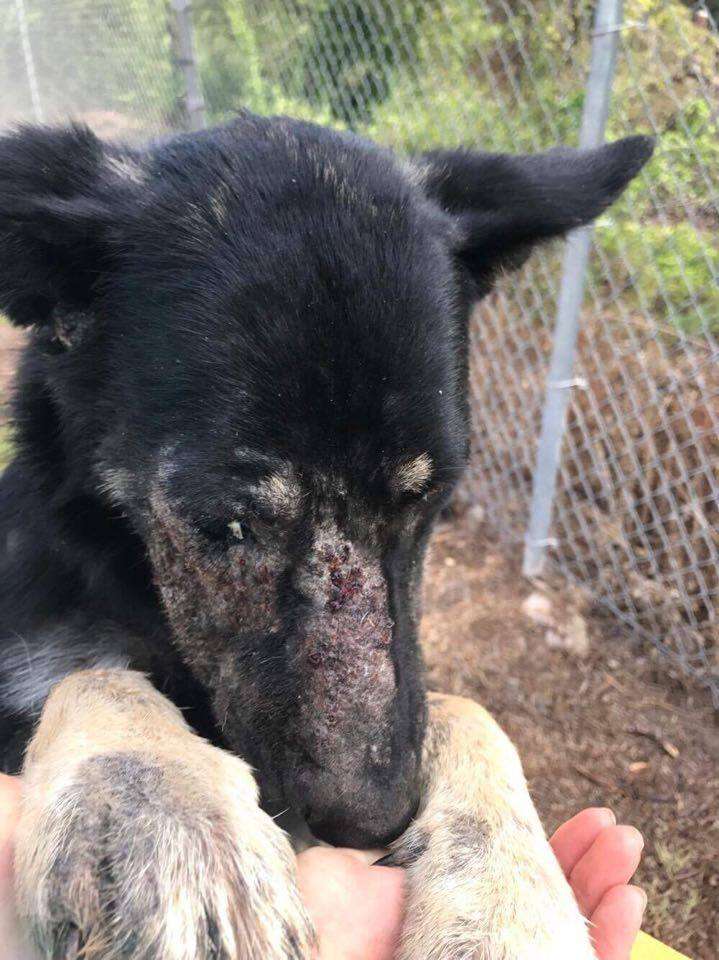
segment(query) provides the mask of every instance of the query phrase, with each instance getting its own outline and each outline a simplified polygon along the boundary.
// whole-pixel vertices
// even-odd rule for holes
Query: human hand
[[[404,913],[404,870],[397,867],[372,866],[371,861],[383,855],[378,850],[371,857],[360,851],[313,847],[297,857],[298,881],[301,895],[313,921],[319,940],[319,960],[392,960],[397,951]]]
[[[298,857],[300,890],[318,931],[321,960],[392,960],[400,937],[403,915],[404,877],[401,869],[369,866],[356,851],[314,848]],[[550,841],[583,913],[591,922],[591,933],[599,960],[629,960],[632,945],[639,929],[646,901],[643,891],[627,884],[638,865],[643,845],[642,837],[634,827],[617,825],[611,810],[591,808],[581,812],[560,827]]]
[[[633,943],[639,931],[646,902],[646,895],[641,889],[628,883],[639,865],[644,842],[638,830],[632,826],[618,825],[611,809],[587,808],[558,828],[549,841],[572,888],[581,910],[591,923],[591,934],[599,960],[629,960]]]
[[[0,943],[3,947],[0,960],[28,960],[28,953],[22,949],[14,917],[12,887],[12,843],[19,812],[20,788],[20,779],[0,774]]]

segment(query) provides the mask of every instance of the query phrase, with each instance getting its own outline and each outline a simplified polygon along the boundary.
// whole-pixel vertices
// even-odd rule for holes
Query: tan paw
[[[405,866],[408,871],[407,911],[401,948],[397,960],[595,960],[587,929],[570,888],[548,844],[535,825],[518,821],[491,828],[479,819],[457,811],[433,809],[424,813],[394,845],[391,854],[382,862]]]
[[[63,776],[56,762],[35,764],[29,771],[16,856],[18,909],[41,956],[50,960],[272,960],[305,960],[312,955],[313,932],[296,893],[293,857],[286,837],[259,807],[246,764],[193,738],[193,750],[186,759],[134,751],[89,756]]]

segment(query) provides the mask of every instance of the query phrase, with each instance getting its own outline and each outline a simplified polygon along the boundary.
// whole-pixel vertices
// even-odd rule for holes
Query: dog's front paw
[[[118,751],[85,759],[68,773],[41,763],[29,771],[16,855],[18,909],[42,958],[67,960],[305,960],[312,955],[313,934],[296,892],[293,857],[286,837],[257,805],[254,786],[245,763],[194,739],[190,755]]]
[[[406,920],[398,960],[595,960],[586,925],[570,888],[537,822],[489,823],[468,813],[435,807],[426,810],[399,840],[383,863],[407,867],[408,894]]]

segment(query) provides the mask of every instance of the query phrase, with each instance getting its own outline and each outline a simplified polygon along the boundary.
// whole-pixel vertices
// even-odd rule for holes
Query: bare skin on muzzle
[[[327,519],[316,525],[311,547],[291,575],[299,617],[286,634],[281,604],[281,585],[287,576],[286,543],[261,547],[239,544],[213,556],[200,536],[159,493],[153,499],[150,544],[157,582],[181,652],[198,677],[213,691],[213,709],[232,749],[253,749],[242,739],[244,731],[263,729],[265,743],[255,746],[261,781],[277,803],[289,803],[326,839],[346,839],[349,829],[354,843],[375,844],[402,831],[416,807],[418,758],[397,729],[397,672],[392,653],[393,630],[386,578],[374,551],[348,539],[335,522]],[[272,756],[264,744],[273,743]],[[271,770],[279,761],[279,775]]]
[[[368,832],[367,842],[376,842],[401,830],[414,812],[419,760],[400,731],[397,702],[397,671],[392,653],[394,623],[390,617],[387,581],[378,559],[368,550],[344,538],[335,524],[326,520],[317,530],[312,552],[300,578],[300,590],[311,600],[311,613],[303,625],[295,657],[296,675],[306,678],[300,696],[296,736],[302,756],[290,759],[291,798],[302,804],[310,826],[320,826],[324,837],[338,841],[351,830],[360,844],[364,827]]]

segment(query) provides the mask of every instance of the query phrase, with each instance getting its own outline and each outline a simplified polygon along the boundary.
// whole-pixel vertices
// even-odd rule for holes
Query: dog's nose
[[[418,804],[418,795],[402,791],[400,796],[392,796],[389,792],[361,789],[358,784],[357,792],[350,798],[337,787],[322,795],[317,792],[310,796],[303,812],[304,818],[313,834],[319,839],[332,845],[364,849],[383,847],[402,834],[409,825],[416,812]]]
[[[306,754],[295,766],[290,789],[294,807],[298,809],[316,837],[334,845],[368,848],[385,845],[404,831],[416,812],[419,798],[418,767],[412,755],[406,755],[393,764],[384,749],[379,755],[369,747],[364,765],[359,768],[342,763],[340,757],[333,770]]]

